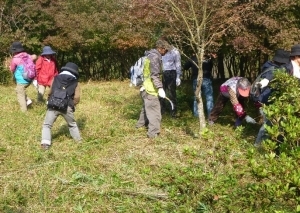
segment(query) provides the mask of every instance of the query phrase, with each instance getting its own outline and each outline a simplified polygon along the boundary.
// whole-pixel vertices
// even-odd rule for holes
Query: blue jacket
[[[274,79],[274,71],[277,69],[283,67],[276,64],[271,61],[267,61],[262,67],[262,71],[260,75],[259,76],[258,75],[259,79],[266,79],[270,81],[273,79]],[[252,97],[253,100],[267,105],[270,104],[269,100],[268,100],[273,90],[268,86],[267,86],[260,90],[260,92],[259,96],[255,97]],[[255,82],[257,82],[256,80]]]

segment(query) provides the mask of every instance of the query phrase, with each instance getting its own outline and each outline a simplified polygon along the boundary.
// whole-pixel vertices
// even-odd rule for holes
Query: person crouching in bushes
[[[237,116],[235,123],[235,127],[239,126],[241,125],[244,118],[245,118],[246,122],[249,123],[256,123],[256,122],[253,118],[246,114],[244,103],[244,100],[249,97],[249,96],[251,85],[247,78],[241,77],[233,77],[224,82],[220,87],[220,92],[215,105],[212,110],[210,114],[208,120],[208,122],[211,126],[217,120],[220,114],[225,106],[229,99]]]
[[[251,95],[251,98],[254,102],[255,107],[258,109],[263,119],[263,123],[260,128],[255,141],[254,146],[256,147],[260,147],[263,141],[267,139],[268,137],[265,126],[271,126],[270,122],[267,118],[262,108],[271,104],[272,104],[269,98],[273,91],[269,84],[274,78],[275,71],[280,71],[284,72],[286,70],[283,68],[287,64],[289,64],[290,58],[290,53],[282,49],[275,50],[275,54],[272,60],[268,61],[263,65],[261,73],[257,77],[253,84],[252,91],[255,95]]]
[[[17,41],[13,42],[10,48],[10,52],[11,52],[13,56],[10,62],[9,70],[13,73],[15,81],[16,81],[16,88],[15,90],[17,94],[17,98],[22,112],[26,112],[27,110],[27,106],[31,104],[32,100],[28,98],[26,92],[26,88],[31,84],[31,80],[25,79],[23,75],[24,71],[24,61],[31,60],[32,60],[32,56],[27,53],[24,48],[21,42]]]
[[[61,71],[59,75],[55,76],[50,87],[49,98],[48,97],[47,110],[43,124],[42,133],[41,148],[46,150],[50,148],[51,144],[51,129],[54,123],[58,116],[62,115],[68,125],[69,131],[72,137],[75,141],[80,142],[81,140],[80,132],[74,117],[75,107],[80,101],[80,90],[78,80],[79,77],[78,66],[72,62],[68,62],[65,66],[61,68]],[[63,103],[59,99],[61,100],[61,95],[64,94],[66,104],[60,105]],[[54,101],[56,97],[58,97],[58,101]]]

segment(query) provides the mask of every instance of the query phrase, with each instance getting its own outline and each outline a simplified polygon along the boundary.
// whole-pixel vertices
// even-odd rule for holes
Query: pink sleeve
[[[21,65],[21,59],[19,58],[12,58],[10,65],[10,67],[9,67],[11,72],[14,72],[16,68],[20,63]]]
[[[10,63],[10,66],[9,67],[11,72],[14,72],[16,68],[17,64],[15,62],[14,58],[13,58]]]

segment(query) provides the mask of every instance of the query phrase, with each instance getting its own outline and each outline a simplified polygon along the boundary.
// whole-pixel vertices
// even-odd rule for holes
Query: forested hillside
[[[299,16],[300,2],[289,0],[256,1],[234,0],[223,1],[211,0],[207,5],[207,14],[205,18],[201,12],[206,1],[164,0],[80,0],[76,1],[68,0],[2,0],[0,4],[1,13],[0,28],[0,56],[2,60],[9,55],[9,47],[13,41],[18,40],[22,42],[30,53],[40,54],[43,45],[51,45],[57,52],[60,65],[64,64],[67,60],[71,60],[80,65],[82,79],[106,80],[127,78],[129,66],[147,49],[152,47],[156,39],[162,36],[166,37],[171,43],[180,48],[183,54],[182,61],[187,60],[186,56],[190,56],[194,51],[187,39],[193,39],[190,33],[197,29],[187,28],[184,21],[191,25],[195,21],[205,23],[205,32],[209,36],[208,45],[204,48],[208,51],[213,51],[218,53],[217,67],[215,77],[222,78],[237,75],[252,77],[256,75],[262,62],[272,55],[276,48],[290,49],[291,45],[299,42]],[[173,10],[178,6],[181,11]],[[187,19],[180,18],[179,14]],[[196,37],[196,33],[191,33]],[[190,11],[199,11],[194,13]]]

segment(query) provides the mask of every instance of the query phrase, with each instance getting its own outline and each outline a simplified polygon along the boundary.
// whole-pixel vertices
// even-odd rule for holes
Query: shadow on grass
[[[60,127],[58,131],[57,131],[53,134],[52,135],[52,139],[58,138],[59,137],[63,135],[66,135],[71,137],[69,131],[69,127],[68,129],[67,122],[66,124]],[[86,118],[78,118],[80,119],[76,119],[76,122],[80,132],[81,131],[85,128],[86,121]],[[55,123],[54,124],[55,126]]]

